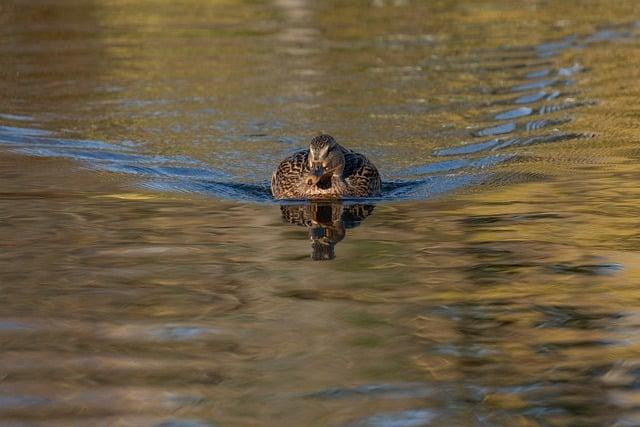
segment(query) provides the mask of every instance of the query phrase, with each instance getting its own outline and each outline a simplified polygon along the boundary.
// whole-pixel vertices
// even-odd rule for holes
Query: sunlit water
[[[444,1],[379,0],[354,2],[289,0],[265,2],[37,1],[0,3],[0,415],[2,426],[298,426],[403,427],[428,426],[640,426],[640,203],[640,23],[638,2]],[[329,204],[275,202],[270,196],[267,180],[279,159],[300,148],[318,131],[331,132],[338,141],[371,157],[383,175],[383,195],[377,199]]]

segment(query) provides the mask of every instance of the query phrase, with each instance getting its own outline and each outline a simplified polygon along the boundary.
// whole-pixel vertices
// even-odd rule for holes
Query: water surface
[[[0,417],[2,425],[229,426],[623,426],[640,424],[640,322],[638,201],[640,10],[636,2],[376,1],[154,2],[135,0],[73,2],[34,0],[0,5],[0,246]],[[337,204],[277,203],[270,198],[267,184],[273,165],[321,130],[371,157],[384,175],[382,198]]]

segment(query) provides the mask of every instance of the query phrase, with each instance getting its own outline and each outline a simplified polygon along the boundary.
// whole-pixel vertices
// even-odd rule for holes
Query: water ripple
[[[604,30],[582,37],[573,35],[527,48],[508,48],[495,52],[487,52],[485,60],[494,66],[498,62],[509,69],[536,68],[522,71],[516,78],[522,81],[507,87],[498,87],[489,92],[490,96],[513,92],[527,92],[512,100],[494,100],[495,104],[506,104],[511,107],[493,115],[492,120],[506,122],[490,123],[471,134],[476,137],[497,137],[492,139],[436,149],[432,156],[468,156],[476,153],[571,140],[589,136],[588,132],[561,132],[539,135],[524,135],[547,127],[560,126],[568,122],[569,118],[536,119],[521,123],[515,120],[536,114],[543,115],[594,104],[590,102],[567,98],[561,102],[552,104],[548,102],[563,95],[559,90],[549,90],[551,86],[574,83],[566,79],[578,73],[589,71],[579,63],[563,66],[554,59],[546,59],[543,65],[538,58],[554,56],[564,50],[588,45],[592,43],[629,37],[631,30]],[[186,156],[163,156],[140,153],[135,144],[66,138],[62,138],[50,131],[27,127],[3,125],[0,129],[0,144],[27,155],[70,158],[107,172],[134,175],[140,178],[142,187],[160,191],[209,194],[216,197],[246,201],[267,202],[272,201],[266,181],[237,180],[229,171],[217,169]],[[408,177],[419,175],[419,179],[406,179],[386,182],[383,187],[384,193],[377,201],[421,199],[475,185],[491,178],[491,174],[476,174],[475,169],[488,170],[513,158],[514,154],[478,158],[469,157],[409,166],[398,172],[395,176]],[[253,143],[260,143],[269,139],[271,133],[264,133],[265,129],[280,129],[284,125],[274,118],[264,121],[253,119],[247,121],[244,138]],[[1,114],[0,119],[17,122],[34,121],[28,116]],[[164,105],[164,100],[151,100],[141,107]],[[288,144],[299,139],[278,137]],[[506,134],[515,134],[508,138],[497,136]],[[420,72],[420,66],[411,71]],[[522,104],[541,104],[528,106]]]
[[[349,427],[419,427],[427,425],[437,417],[437,413],[430,409],[415,409],[402,411],[376,414],[361,420],[348,424]]]
[[[527,137],[501,138],[489,140],[477,143],[464,144],[456,147],[439,149],[435,151],[435,155],[440,156],[446,156],[463,155],[475,153],[483,151],[491,151],[513,147],[555,142],[592,137],[593,135],[577,133],[555,133],[551,134]]]

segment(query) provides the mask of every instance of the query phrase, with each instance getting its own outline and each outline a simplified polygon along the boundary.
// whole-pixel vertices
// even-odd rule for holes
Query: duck
[[[379,172],[373,163],[364,155],[342,146],[330,135],[321,133],[311,139],[309,148],[294,153],[280,162],[272,175],[271,182],[271,193],[275,199],[299,199],[324,200],[350,198],[363,198],[380,196],[381,180]]]

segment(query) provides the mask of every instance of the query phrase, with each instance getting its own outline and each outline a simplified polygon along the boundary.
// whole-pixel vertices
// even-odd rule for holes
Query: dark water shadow
[[[335,246],[346,237],[346,230],[357,227],[366,218],[372,214],[375,206],[371,204],[332,202],[307,202],[309,203],[287,204],[280,205],[283,221],[287,223],[306,227],[311,244],[311,259],[315,261],[331,260],[335,258]]]

